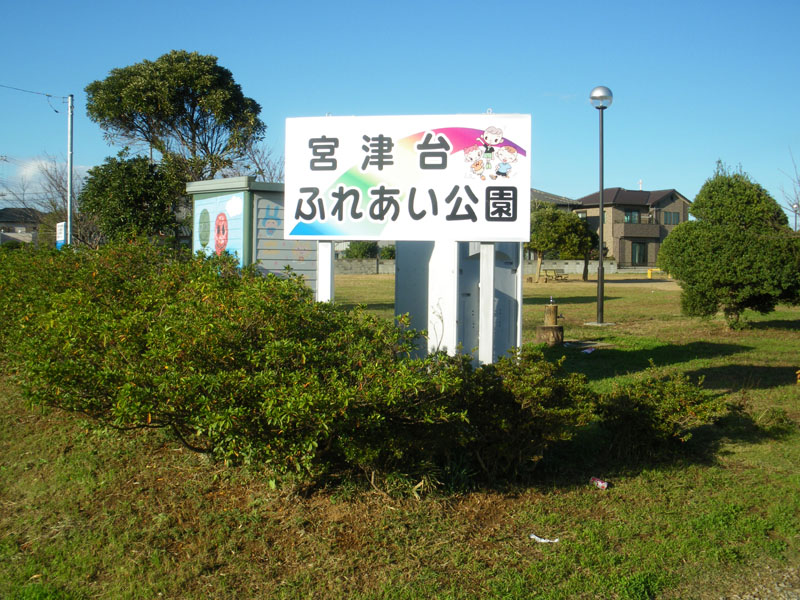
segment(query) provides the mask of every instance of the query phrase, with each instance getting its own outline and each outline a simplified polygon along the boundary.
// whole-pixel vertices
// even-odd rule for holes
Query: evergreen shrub
[[[549,363],[538,349],[529,345],[491,365],[474,368],[469,357],[436,353],[420,360],[411,356],[417,333],[404,325],[370,315],[362,308],[346,311],[332,304],[317,302],[299,277],[262,276],[250,269],[240,269],[232,256],[210,258],[144,242],[116,243],[95,250],[69,248],[61,251],[25,249],[6,253],[0,264],[0,318],[18,327],[6,327],[0,335],[9,370],[32,403],[83,413],[103,425],[122,429],[167,428],[185,444],[228,462],[259,463],[276,472],[292,472],[311,477],[348,470],[400,474],[407,478],[436,477],[456,469],[485,480],[518,476],[533,466],[552,441],[569,439],[578,428],[592,419],[596,400],[582,376],[564,373],[561,363]],[[600,415],[610,424],[636,429],[636,435],[683,436],[709,412],[699,391],[681,379],[640,382],[600,401]]]

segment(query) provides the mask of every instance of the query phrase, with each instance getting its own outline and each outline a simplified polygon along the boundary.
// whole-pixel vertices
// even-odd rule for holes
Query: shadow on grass
[[[643,371],[649,367],[651,361],[657,366],[668,366],[704,358],[715,358],[733,355],[751,349],[747,346],[709,342],[693,342],[686,344],[666,344],[652,348],[637,350],[628,350],[600,347],[587,354],[585,346],[575,347],[554,346],[543,350],[545,357],[551,361],[559,360],[563,356],[567,356],[563,367],[569,372],[583,374],[591,381]],[[781,382],[773,385],[783,385]]]
[[[756,330],[768,330],[773,329],[795,331],[800,331],[800,319],[771,319],[773,320],[757,321],[749,321],[747,326],[751,329]]]
[[[591,304],[597,302],[597,295],[579,296],[560,296],[552,294],[553,299],[555,303],[561,306],[579,304]],[[523,305],[543,306],[550,303],[550,295],[538,297],[523,297]],[[606,295],[603,300],[607,302],[619,299],[615,297]]]
[[[730,389],[734,390],[751,389],[765,389],[794,384],[797,379],[796,371],[793,367],[743,366],[734,364],[721,366],[711,367],[685,372],[693,381],[701,376],[704,380],[704,387],[712,389]]]
[[[702,426],[692,430],[692,437],[686,442],[663,443],[645,448],[638,446],[612,443],[612,436],[598,421],[582,429],[573,439],[555,444],[548,449],[537,467],[532,484],[561,487],[578,487],[587,485],[590,478],[594,476],[611,481],[622,476],[635,476],[646,470],[657,468],[667,469],[692,465],[711,465],[716,464],[725,444],[732,443],[757,444],[786,438],[797,430],[797,426],[786,419],[782,412],[759,423],[742,407],[731,406],[728,413],[712,424]]]
[[[395,306],[394,302],[385,302],[363,303],[353,303],[349,302],[345,303],[341,303],[337,302],[336,305],[345,310],[351,310],[359,306],[363,305],[367,311],[394,311]]]

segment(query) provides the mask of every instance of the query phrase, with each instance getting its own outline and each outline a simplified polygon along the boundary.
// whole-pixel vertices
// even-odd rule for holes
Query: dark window
[[[637,210],[625,210],[624,223],[640,223],[640,212]]]
[[[644,242],[632,242],[631,257],[631,261],[633,265],[647,265],[647,244]]]

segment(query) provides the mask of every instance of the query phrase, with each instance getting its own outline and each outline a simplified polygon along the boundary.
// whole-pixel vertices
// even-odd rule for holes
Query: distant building
[[[607,250],[607,256],[616,258],[618,267],[645,266],[654,266],[660,245],[675,225],[688,220],[688,209],[691,203],[687,198],[674,189],[654,191],[630,190],[618,188],[606,188],[603,195],[604,211],[604,245]],[[599,193],[596,193],[577,199],[571,209],[580,217],[586,219],[593,230],[599,231]]]
[[[543,191],[531,188],[530,193],[531,209],[533,210],[543,205],[552,205],[559,209],[569,212],[579,205],[577,201],[566,197],[553,194]]]
[[[19,208],[2,208],[0,211],[0,232],[11,233],[30,233],[37,232],[42,214],[38,211],[33,209]]]

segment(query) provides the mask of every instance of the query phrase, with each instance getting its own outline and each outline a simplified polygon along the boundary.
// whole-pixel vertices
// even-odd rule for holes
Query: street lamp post
[[[603,313],[604,287],[603,245],[604,235],[604,206],[603,199],[604,185],[603,176],[604,168],[603,161],[604,157],[603,140],[603,118],[604,110],[612,104],[613,95],[610,89],[604,86],[598,86],[591,91],[590,98],[591,103],[599,112],[599,233],[597,283],[597,323],[602,325],[604,317]]]
[[[800,211],[800,204],[795,202],[792,206],[792,207],[794,214],[794,230],[798,232],[798,214]]]

